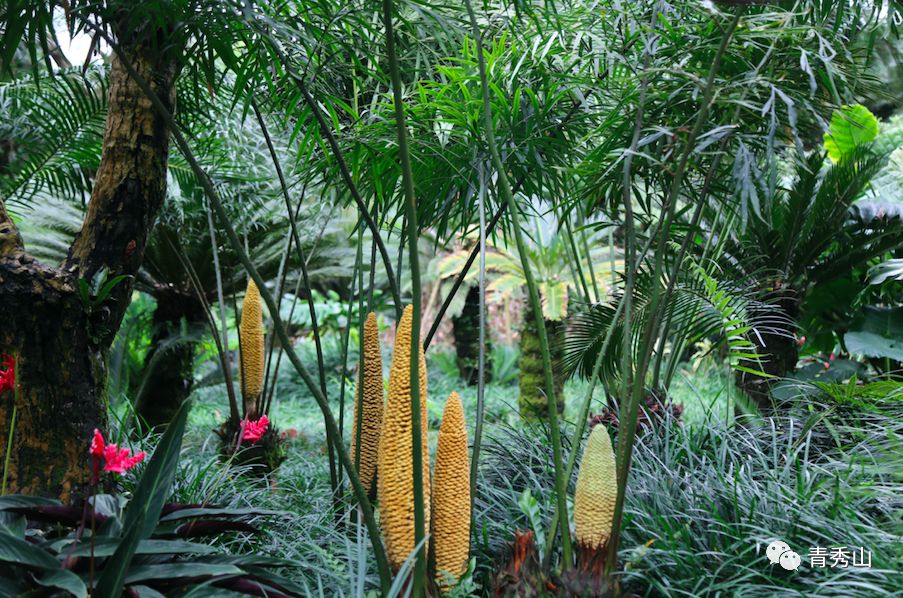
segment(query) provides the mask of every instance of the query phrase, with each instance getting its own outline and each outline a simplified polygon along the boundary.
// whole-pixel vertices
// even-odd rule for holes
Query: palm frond
[[[103,67],[93,67],[84,72],[73,70],[37,79],[27,77],[0,84],[0,108],[4,115],[0,120],[0,135],[12,144],[14,152],[10,167],[10,176],[0,178],[0,196],[9,204],[17,204],[21,207],[40,196],[59,197],[84,200],[91,188],[93,174],[99,164],[107,107],[107,70]]]

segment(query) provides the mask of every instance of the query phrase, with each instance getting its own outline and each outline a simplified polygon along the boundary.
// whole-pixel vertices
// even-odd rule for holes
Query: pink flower
[[[252,443],[259,441],[266,431],[269,424],[268,416],[264,415],[255,421],[250,421],[246,419],[241,422],[242,430],[243,428],[242,440],[250,441]]]
[[[105,460],[104,471],[107,471],[120,474],[134,467],[144,459],[145,454],[142,450],[131,457],[131,450],[127,449],[118,449],[117,444],[110,444],[105,449]]]
[[[2,354],[2,366],[5,370],[0,371],[0,393],[7,391],[13,391],[15,388],[15,370],[16,362],[15,358],[7,354]]]
[[[99,430],[95,429],[89,452],[94,460],[95,468],[95,479],[98,474],[98,468],[101,462],[103,462],[103,471],[121,474],[132,468],[143,460],[145,456],[145,452],[141,451],[131,456],[131,450],[124,448],[120,449],[116,443],[106,444],[102,434]]]

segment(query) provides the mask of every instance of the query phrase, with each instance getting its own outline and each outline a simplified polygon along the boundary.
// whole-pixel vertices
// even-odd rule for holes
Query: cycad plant
[[[222,297],[228,299],[244,290],[245,276],[235,269],[235,253],[221,244],[222,231],[211,227],[209,209],[201,186],[181,155],[177,153],[169,159],[167,199],[150,236],[134,287],[154,299],[151,337],[140,377],[134,377],[128,387],[112,389],[130,396],[141,419],[151,427],[166,424],[194,387],[194,366],[198,345],[214,318],[211,308]],[[42,72],[38,79],[24,77],[0,84],[0,95],[11,118],[0,126],[0,136],[14,149],[5,168],[9,176],[0,177],[0,196],[23,213],[21,228],[31,254],[49,265],[63,262],[85,216],[85,201],[100,159],[104,120],[108,110],[109,68],[94,64],[85,71],[65,70],[49,75]],[[228,199],[233,220],[241,226],[256,264],[268,278],[276,278],[282,270],[298,267],[297,257],[291,255],[287,266],[282,264],[286,220],[274,181],[273,167],[260,130],[244,123],[241,114],[222,100],[206,98],[185,82],[180,89],[182,118],[190,124],[201,158],[222,193]],[[337,243],[316,219],[317,207],[299,210],[295,216],[314,280],[319,280],[324,261],[311,249],[328,250]],[[330,264],[329,277],[344,273]],[[283,139],[276,138],[282,151],[288,152]]]
[[[421,434],[419,450],[420,454],[422,489],[425,504],[429,504],[430,488],[429,453],[427,429],[427,381],[425,357],[421,348],[418,356],[419,364],[419,380],[412,380],[410,375],[411,335],[413,307],[408,306],[397,326],[386,406],[381,429],[378,463],[377,494],[380,507],[380,525],[383,530],[390,564],[398,571],[417,545],[414,516],[415,508],[414,500],[413,449],[411,439],[415,419],[419,423]],[[420,413],[413,413],[411,406],[411,389],[413,384],[419,384]],[[425,528],[429,529],[429,512],[425,511]]]
[[[807,297],[814,290],[831,284],[852,271],[903,246],[903,220],[891,213],[882,215],[856,209],[856,201],[866,193],[870,182],[883,166],[884,157],[875,153],[866,142],[853,145],[832,161],[822,150],[794,158],[791,182],[767,194],[758,213],[749,215],[750,221],[747,226],[726,236],[723,259],[724,269],[752,279],[769,302],[759,309],[779,309],[788,319],[785,324],[749,337],[762,357],[759,361],[764,376],[750,372],[738,371],[738,384],[763,407],[770,404],[769,391],[773,380],[785,376],[794,370],[799,357],[798,326]]]
[[[534,234],[525,236],[526,257],[536,278],[542,309],[544,327],[550,341],[555,381],[555,403],[560,413],[564,406],[563,388],[566,375],[564,367],[566,317],[574,310],[572,298],[577,297],[576,303],[584,307],[597,298],[589,292],[590,285],[603,295],[607,294],[613,267],[617,268],[621,261],[612,262],[610,248],[603,246],[600,235],[593,235],[592,250],[583,253],[573,241],[573,234],[548,213],[547,216],[533,218],[531,223],[535,228]],[[524,309],[520,330],[520,356],[519,407],[521,416],[527,420],[545,419],[548,415],[548,403],[542,387],[543,374],[542,355],[536,323],[529,309]],[[522,295],[526,282],[523,265],[517,254],[504,246],[496,245],[486,254],[486,268],[491,277],[487,290],[493,300],[507,303]],[[444,257],[439,266],[440,275],[444,277],[461,274],[470,251],[461,250]],[[473,278],[476,273],[467,273]]]
[[[367,490],[371,498],[375,496],[381,433],[383,428],[384,407],[384,392],[382,359],[376,314],[372,312],[367,316],[363,329],[363,362],[359,365],[357,398],[354,404],[354,417],[352,421],[352,438],[350,452],[362,484]]]

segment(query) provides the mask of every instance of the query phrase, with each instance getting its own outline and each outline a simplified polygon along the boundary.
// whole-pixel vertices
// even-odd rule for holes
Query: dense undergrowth
[[[900,487],[903,483],[903,386],[892,382],[800,385],[796,397],[772,417],[742,416],[726,420],[730,384],[723,394],[714,391],[730,380],[716,375],[722,368],[707,363],[702,369],[687,368],[677,395],[689,417],[668,419],[638,438],[628,497],[621,580],[624,589],[641,596],[891,596],[903,585],[899,564],[903,555]],[[280,511],[282,516],[269,519],[259,534],[240,534],[220,543],[231,552],[277,554],[300,564],[285,573],[313,596],[352,596],[377,586],[363,528],[349,519],[337,527],[331,508],[323,431],[317,429],[314,407],[288,374],[273,417],[289,435],[289,457],[276,474],[264,481],[219,462],[213,424],[216,420],[215,386],[198,392],[172,499],[181,502],[203,502]],[[474,569],[470,588],[486,594],[497,566],[506,561],[515,530],[534,530],[540,554],[549,542],[543,535],[554,514],[554,481],[547,427],[516,424],[516,381],[487,386],[487,429],[475,499]],[[871,567],[810,568],[809,548],[862,547],[871,552]],[[782,539],[803,557],[803,567],[792,573],[770,564],[763,550],[773,539]],[[430,370],[430,387],[439,395],[458,382],[439,367]],[[566,387],[569,416],[585,386],[571,381]],[[430,423],[433,450],[438,411],[431,404]],[[571,436],[573,416],[566,418],[564,438]],[[463,392],[465,404],[475,402],[475,391]],[[604,406],[597,392],[593,411]]]

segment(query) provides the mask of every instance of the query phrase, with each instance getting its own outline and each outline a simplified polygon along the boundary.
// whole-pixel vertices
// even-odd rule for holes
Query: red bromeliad
[[[252,443],[257,443],[267,430],[269,423],[268,416],[264,415],[257,420],[251,421],[246,419],[241,422],[242,430],[243,428],[242,440],[250,441]]]
[[[15,370],[16,362],[15,358],[7,354],[2,354],[2,366],[5,370],[0,370],[0,393],[7,391],[14,391],[15,387]]]
[[[99,475],[100,464],[103,463],[103,471],[121,474],[143,461],[145,453],[141,451],[132,456],[130,449],[120,448],[114,443],[106,444],[103,435],[99,430],[95,429],[89,452],[93,459],[95,480]]]

